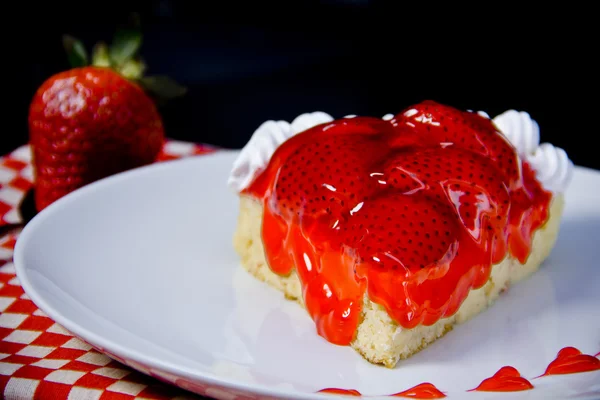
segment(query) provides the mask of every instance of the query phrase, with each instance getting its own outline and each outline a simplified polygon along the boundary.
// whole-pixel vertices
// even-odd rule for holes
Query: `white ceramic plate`
[[[531,379],[535,389],[508,394],[468,392],[505,365],[516,367],[525,378],[540,376],[561,348],[571,345],[592,356],[600,351],[600,172],[578,168],[567,196],[567,205],[558,244],[541,270],[530,279],[516,285],[491,308],[391,370],[369,364],[349,348],[331,345],[316,335],[312,321],[300,307],[241,270],[231,243],[237,215],[238,199],[225,185],[236,152],[226,152],[164,163],[120,174],[80,189],[47,208],[26,226],[16,245],[15,260],[18,276],[26,292],[42,310],[77,336],[132,367],[195,392],[219,398],[331,398],[329,394],[315,393],[327,387],[355,389],[367,396],[395,394],[423,382],[431,382],[450,398],[600,398],[600,371]]]

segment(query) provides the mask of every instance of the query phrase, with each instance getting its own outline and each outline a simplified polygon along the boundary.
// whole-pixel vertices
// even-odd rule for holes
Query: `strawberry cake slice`
[[[259,127],[235,162],[228,185],[240,195],[240,212],[233,243],[246,271],[283,292],[287,298],[297,300],[313,319],[318,334],[335,345],[350,345],[370,362],[393,368],[400,359],[408,358],[451,330],[454,325],[467,320],[486,308],[510,285],[536,271],[552,249],[557,238],[563,206],[563,194],[570,181],[573,165],[564,151],[549,144],[539,144],[539,126],[527,113],[510,110],[492,119],[482,112],[463,111],[431,101],[425,101],[383,118],[349,116],[336,120],[322,112],[301,115],[291,123],[269,120]]]

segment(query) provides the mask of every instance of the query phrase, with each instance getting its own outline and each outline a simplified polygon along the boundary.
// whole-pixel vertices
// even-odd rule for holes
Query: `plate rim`
[[[74,321],[50,305],[36,289],[29,279],[25,258],[25,249],[30,238],[36,232],[36,227],[42,224],[56,212],[90,193],[125,180],[131,179],[158,171],[172,168],[176,165],[197,163],[207,159],[239,154],[240,150],[220,149],[213,152],[201,155],[163,161],[121,172],[88,184],[58,199],[36,215],[22,228],[14,247],[13,258],[16,274],[23,289],[37,307],[45,313],[55,322],[61,325],[74,336],[100,347],[107,352],[149,367],[158,372],[164,371],[170,374],[183,376],[207,384],[229,389],[278,398],[297,399],[321,399],[338,397],[330,394],[317,392],[311,393],[294,390],[274,388],[261,384],[242,382],[230,377],[222,377],[212,373],[199,371],[189,367],[184,367],[169,361],[163,361],[158,358],[124,346],[109,337],[98,334]],[[600,171],[588,167],[575,165],[574,173],[597,175],[600,179]],[[156,379],[159,377],[139,371],[147,375]],[[182,388],[173,382],[169,383],[174,387]],[[449,393],[451,397],[459,393]],[[140,371],[131,365],[126,366]]]
[[[16,275],[22,287],[34,304],[55,322],[60,324],[70,333],[86,342],[93,342],[94,347],[98,346],[115,355],[147,366],[154,370],[163,371],[224,388],[280,398],[299,399],[313,399],[332,398],[329,394],[309,393],[274,388],[264,385],[241,382],[231,378],[224,378],[209,372],[202,372],[167,361],[127,348],[111,338],[98,334],[74,321],[49,304],[30,281],[25,260],[25,249],[30,238],[36,232],[36,227],[42,224],[58,210],[65,208],[71,203],[95,191],[127,179],[134,179],[138,176],[149,174],[155,171],[173,168],[173,165],[192,164],[205,159],[237,154],[239,150],[219,150],[212,153],[197,156],[159,162],[118,173],[91,183],[72,192],[57,200],[36,215],[23,227],[16,241],[13,253],[13,262],[15,266]],[[175,387],[182,388],[173,383],[169,383]],[[129,368],[136,369],[128,364]]]

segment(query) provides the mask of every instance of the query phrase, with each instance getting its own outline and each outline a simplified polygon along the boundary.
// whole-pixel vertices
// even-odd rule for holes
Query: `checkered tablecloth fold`
[[[15,244],[24,221],[20,211],[20,206],[28,191],[32,189],[34,177],[29,146],[25,145],[6,156],[0,157],[0,228],[3,232],[0,237],[0,396],[5,399],[101,400],[162,399],[189,399],[198,397],[135,370],[94,349],[90,345],[75,337],[43,313],[29,298],[22,288],[16,275],[12,257]],[[165,145],[158,159],[159,162],[208,153],[214,151],[214,147],[170,140]]]

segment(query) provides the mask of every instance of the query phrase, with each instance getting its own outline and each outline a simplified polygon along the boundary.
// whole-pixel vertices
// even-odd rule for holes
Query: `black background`
[[[431,99],[465,109],[484,110],[493,116],[509,108],[527,111],[540,123],[542,139],[564,148],[576,164],[600,168],[600,160],[590,142],[597,130],[595,92],[598,80],[592,72],[595,46],[593,12],[571,4],[554,9],[546,6],[529,10],[506,3],[490,3],[459,11],[453,3],[442,9],[433,4],[392,1],[298,1],[262,2],[151,0],[147,1],[106,0],[101,3],[55,2],[16,4],[18,11],[5,14],[5,25],[15,18],[9,41],[20,49],[5,56],[13,68],[4,85],[11,88],[0,149],[4,153],[27,141],[27,107],[36,88],[54,73],[68,68],[60,38],[64,32],[81,38],[89,49],[97,40],[109,40],[116,27],[134,10],[141,16],[144,38],[141,52],[149,67],[148,73],[169,75],[190,89],[186,96],[161,109],[168,137],[234,148],[242,147],[259,124],[268,119],[291,119],[303,112],[321,110],[338,117],[348,114],[383,116],[387,112],[396,113],[415,102]]]

